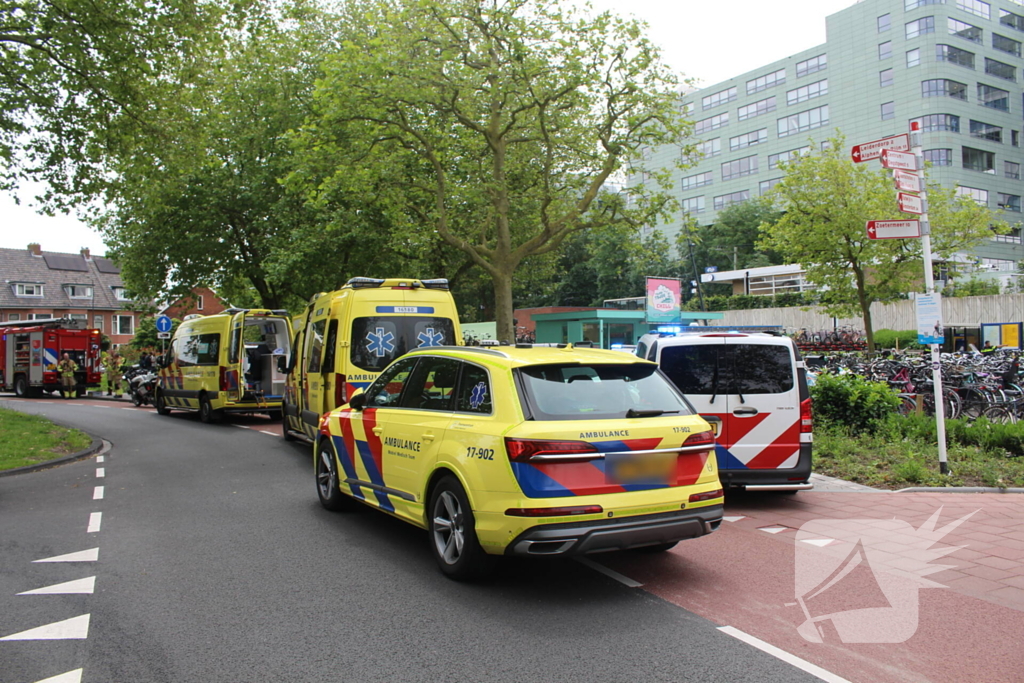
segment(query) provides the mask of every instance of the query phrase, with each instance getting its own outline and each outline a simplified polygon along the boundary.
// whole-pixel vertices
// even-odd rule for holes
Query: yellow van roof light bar
[[[449,290],[449,280],[445,278],[437,278],[433,279],[421,280],[420,282],[426,289],[434,289]]]
[[[385,279],[361,277],[355,277],[348,280],[345,285],[357,289],[375,287],[379,287],[385,283]]]

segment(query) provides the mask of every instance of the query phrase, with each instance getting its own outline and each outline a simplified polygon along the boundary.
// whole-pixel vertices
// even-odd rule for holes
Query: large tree
[[[498,338],[513,340],[513,276],[527,259],[556,251],[573,232],[604,225],[654,223],[672,204],[656,183],[610,192],[605,184],[631,164],[641,164],[642,149],[678,143],[691,128],[678,109],[678,80],[663,64],[639,23],[605,14],[587,17],[550,0],[401,0],[393,3],[367,3],[353,10],[367,30],[327,61],[316,95],[316,116],[296,139],[305,167],[318,172],[295,179],[320,207],[361,196],[390,212],[393,230],[415,235],[435,235],[464,253],[492,279]]]
[[[866,233],[866,221],[910,218],[897,210],[893,182],[888,171],[871,164],[854,164],[850,159],[843,136],[836,136],[823,151],[806,155],[787,165],[784,178],[770,192],[786,214],[768,227],[761,247],[776,250],[791,262],[801,263],[809,280],[818,286],[822,304],[831,315],[849,316],[859,313],[864,323],[869,349],[874,349],[870,306],[874,303],[895,300],[909,291],[920,289],[923,276],[921,239],[869,239]],[[945,259],[958,251],[970,249],[983,239],[1008,229],[989,209],[948,189],[928,186],[933,255]]]

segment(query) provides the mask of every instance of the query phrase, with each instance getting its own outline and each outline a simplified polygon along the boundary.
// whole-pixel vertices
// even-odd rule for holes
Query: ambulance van
[[[350,279],[340,290],[315,295],[303,313],[294,319],[293,356],[288,368],[287,386],[283,406],[283,432],[286,439],[299,438],[315,440],[322,415],[347,402],[357,389],[367,387],[395,359],[413,349],[436,346],[451,346],[463,343],[456,306],[446,279],[419,280],[402,278],[380,279],[358,277]]]
[[[214,316],[187,316],[175,332],[169,350],[162,359],[155,399],[156,411],[166,416],[174,410],[198,412],[201,422],[216,422],[226,413],[266,413],[274,420],[280,416],[292,335],[291,322],[285,310],[247,309],[232,308]]]
[[[792,492],[811,488],[812,442],[811,400],[806,379],[806,366],[790,337],[703,328],[699,331],[668,335],[653,333],[641,336],[635,355],[654,361],[716,432],[716,453],[721,482],[724,486],[752,490]]]

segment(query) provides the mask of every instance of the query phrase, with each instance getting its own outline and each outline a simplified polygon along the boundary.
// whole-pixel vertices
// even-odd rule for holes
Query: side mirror
[[[354,410],[361,411],[365,408],[366,402],[366,393],[357,393],[352,396],[348,403],[350,407]]]

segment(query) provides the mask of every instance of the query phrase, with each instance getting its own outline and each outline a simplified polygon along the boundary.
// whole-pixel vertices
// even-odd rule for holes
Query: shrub
[[[963,446],[972,446],[987,451],[1018,457],[1024,455],[1024,423],[1004,424],[995,423],[982,418],[977,420],[953,419],[946,421],[947,443]],[[896,427],[900,435],[905,439],[936,443],[937,439],[935,417],[919,415],[909,415],[897,421]]]
[[[857,375],[850,374],[844,375],[821,374],[817,379],[811,390],[815,419],[827,424],[845,427],[853,434],[876,431],[883,428],[896,414],[899,401],[895,391],[885,383],[869,381]]]
[[[900,350],[909,348],[918,349],[923,348],[923,346],[917,343],[917,330],[909,330],[897,331],[885,328],[874,331],[874,341],[876,348],[896,348],[898,340]]]

